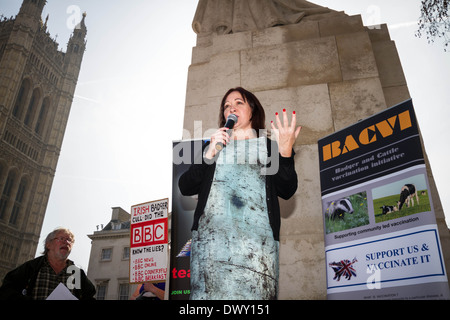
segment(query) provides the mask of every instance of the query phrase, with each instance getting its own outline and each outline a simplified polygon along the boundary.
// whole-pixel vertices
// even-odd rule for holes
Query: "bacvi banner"
[[[329,299],[449,299],[449,288],[422,148],[416,119],[411,99],[326,137],[318,141],[325,243],[327,293]]]

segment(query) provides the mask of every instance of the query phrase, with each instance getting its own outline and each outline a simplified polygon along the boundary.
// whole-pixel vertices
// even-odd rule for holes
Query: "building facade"
[[[85,15],[71,36],[66,52],[58,51],[58,43],[50,37],[47,27],[47,21],[43,22],[41,17],[46,0],[24,0],[17,15],[8,19],[2,17],[0,23],[0,278],[2,279],[7,272],[26,261],[32,259],[35,255],[66,127],[86,45],[86,34]]]
[[[97,292],[96,296],[97,300],[129,300],[138,285],[129,285],[130,229],[130,214],[119,207],[113,207],[111,219],[107,225],[99,230],[88,236],[92,241],[88,270],[87,276],[96,287]]]

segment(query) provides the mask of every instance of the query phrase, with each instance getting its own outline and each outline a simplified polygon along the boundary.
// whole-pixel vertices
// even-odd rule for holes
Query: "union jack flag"
[[[353,266],[353,264],[357,262],[357,258],[355,258],[351,261],[347,259],[336,262],[329,263],[329,265],[333,270],[335,273],[335,275],[333,279],[334,280],[340,281],[341,276],[343,276],[348,280],[350,280],[352,276],[356,276],[356,271]]]

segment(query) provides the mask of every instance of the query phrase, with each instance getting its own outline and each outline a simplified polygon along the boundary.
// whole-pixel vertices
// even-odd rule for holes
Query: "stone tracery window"
[[[24,79],[18,93],[14,107],[13,112],[13,116],[19,119],[21,118],[23,111],[25,108],[26,101],[31,85],[30,81],[28,79]]]
[[[26,178],[22,178],[17,192],[16,195],[11,214],[9,221],[9,223],[13,225],[17,225],[19,219],[18,219],[24,206],[24,197],[28,184],[28,182]]]
[[[24,122],[25,125],[30,126],[32,125],[40,99],[41,96],[40,91],[37,87],[33,92],[25,117]]]
[[[10,203],[10,199],[12,192],[13,187],[17,177],[17,175],[15,171],[10,171],[7,178],[3,188],[0,200],[0,219],[5,219],[7,214],[8,204]]]
[[[49,97],[45,97],[43,101],[40,109],[35,128],[35,132],[38,134],[42,136],[45,128],[46,120],[48,113],[48,112],[50,105],[50,101]]]

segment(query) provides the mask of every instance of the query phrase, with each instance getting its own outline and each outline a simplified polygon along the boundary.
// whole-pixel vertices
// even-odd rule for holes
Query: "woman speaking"
[[[238,87],[229,90],[222,99],[219,114],[219,128],[211,137],[210,141],[204,145],[202,164],[193,164],[179,179],[179,187],[182,194],[188,196],[198,194],[198,202],[195,210],[192,231],[191,258],[191,292],[190,299],[197,300],[264,299],[277,299],[278,291],[279,257],[280,213],[278,198],[289,199],[297,190],[297,175],[295,171],[293,146],[302,127],[296,127],[296,115],[294,111],[289,122],[287,111],[283,109],[281,117],[277,112],[271,125],[274,142],[265,135],[265,112],[256,96],[243,88]],[[237,118],[232,130],[224,126],[230,114],[234,114]],[[269,162],[273,165],[277,164],[276,170],[265,170]],[[215,147],[222,144],[223,148]]]

